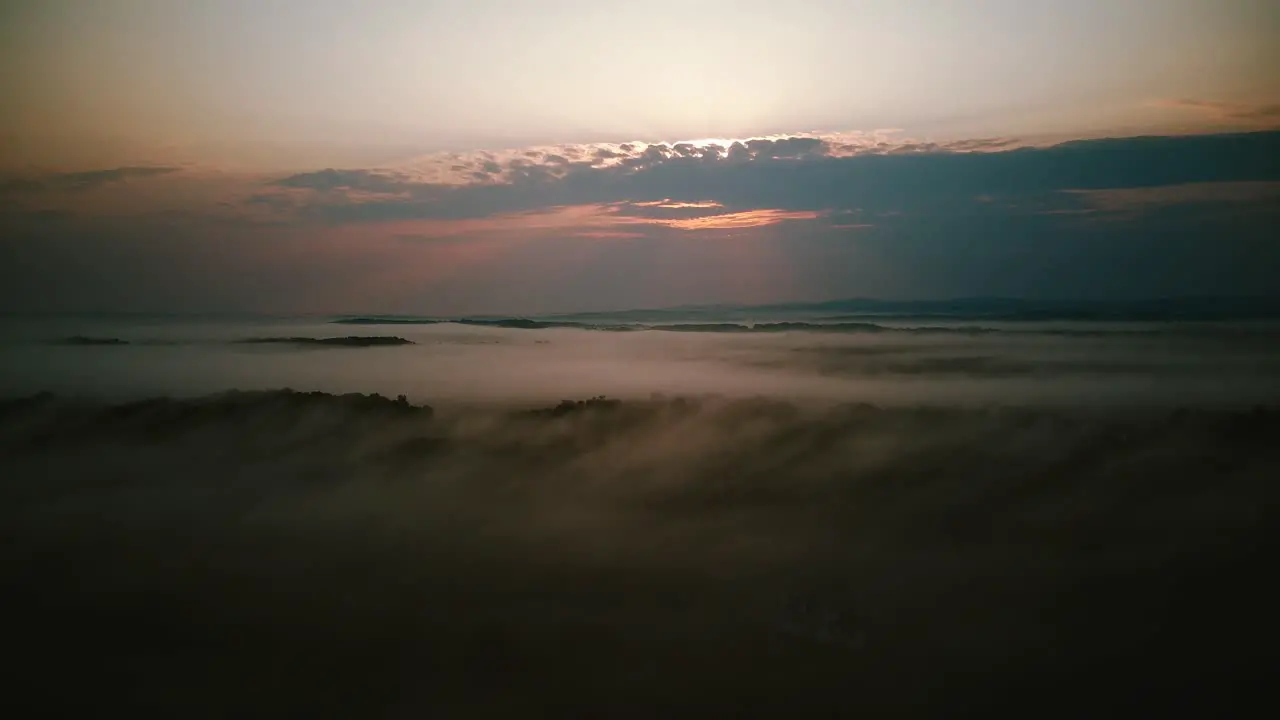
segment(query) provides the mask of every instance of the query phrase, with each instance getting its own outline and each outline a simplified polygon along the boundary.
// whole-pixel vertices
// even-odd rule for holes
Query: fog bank
[[[1268,570],[1277,548],[1274,519],[1280,507],[1280,408],[1152,410],[835,406],[757,399],[588,400],[529,410],[491,407],[423,408],[403,399],[283,391],[115,404],[45,394],[0,404],[0,505],[9,639],[24,661],[19,693],[38,695],[51,713],[110,707],[160,715],[199,709],[218,715],[519,716],[589,712],[625,716],[840,712],[925,716],[1014,711],[1042,716],[1121,715],[1134,710],[1228,710],[1270,667]]]

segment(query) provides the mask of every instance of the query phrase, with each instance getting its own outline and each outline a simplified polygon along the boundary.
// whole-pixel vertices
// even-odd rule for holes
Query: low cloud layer
[[[955,403],[979,406],[1010,402],[1051,406],[1120,403],[1158,407],[1244,405],[1280,397],[1280,348],[1273,321],[1255,320],[1238,328],[1202,322],[1183,327],[1130,321],[1026,320],[848,318],[817,324],[771,319],[760,309],[737,322],[715,317],[666,318],[646,327],[615,318],[551,321],[478,319],[417,324],[362,318],[304,324],[296,321],[212,322],[193,327],[125,319],[97,322],[83,318],[39,319],[3,325],[6,352],[0,355],[0,397],[49,390],[72,395],[122,398],[209,393],[232,387],[262,389],[299,385],[331,392],[375,392],[445,406],[497,403],[543,404],[586,395],[646,400],[651,394],[753,396],[820,402],[865,401],[888,405]]]
[[[37,174],[0,179],[0,194],[19,194],[53,192],[74,192],[91,190],[106,185],[139,178],[150,178],[177,172],[181,168],[158,166],[126,166],[110,169],[59,173]]]
[[[431,412],[400,399],[284,391],[103,404],[46,396],[0,402],[0,513],[7,648],[21,659],[6,699],[61,715],[107,706],[137,714],[174,714],[196,707],[222,715],[251,713],[506,716],[617,708],[622,693],[633,716],[702,717],[749,708],[767,714],[1003,715],[1027,712],[1054,717],[1224,707],[1269,678],[1270,561],[1274,558],[1280,411],[1097,414],[1017,409],[813,407],[776,401],[574,401],[527,411]]]

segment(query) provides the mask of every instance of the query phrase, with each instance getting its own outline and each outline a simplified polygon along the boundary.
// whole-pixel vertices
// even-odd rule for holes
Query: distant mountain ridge
[[[1224,296],[1192,296],[1119,301],[1111,300],[1045,300],[990,296],[970,296],[937,300],[887,300],[872,298],[850,298],[821,301],[744,305],[687,306],[629,310],[617,312],[593,312],[546,315],[541,317],[581,320],[600,318],[620,319],[657,318],[684,319],[717,315],[820,316],[836,319],[846,316],[869,318],[877,316],[898,316],[952,318],[980,318],[991,320],[1201,321],[1263,319],[1280,319],[1280,297]]]
[[[1180,297],[1119,301],[1079,300],[1039,300],[990,296],[975,296],[938,300],[890,300],[858,298],[752,305],[707,305],[555,314],[427,316],[393,315],[335,315],[330,322],[346,325],[428,325],[445,323],[518,329],[571,328],[622,331],[650,329],[700,331],[774,331],[808,329],[827,331],[864,332],[878,330],[955,331],[961,329],[975,330],[992,322],[1005,323],[1067,321],[1101,323],[1117,322],[1178,323],[1280,320],[1280,297]],[[903,328],[904,321],[917,327]]]

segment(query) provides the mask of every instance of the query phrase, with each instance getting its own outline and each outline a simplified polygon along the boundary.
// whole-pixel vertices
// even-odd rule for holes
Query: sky
[[[1280,199],[1280,5],[1262,0],[997,0],[589,2],[585,0],[288,1],[0,0],[0,310],[528,313],[716,302],[761,302],[853,296],[929,298],[962,295],[1100,297],[1277,292],[1280,251],[1270,239]]]

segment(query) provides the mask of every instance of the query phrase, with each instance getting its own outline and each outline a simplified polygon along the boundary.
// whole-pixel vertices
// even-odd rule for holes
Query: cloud
[[[954,152],[989,151],[1008,148],[1019,143],[1018,139],[1008,138],[981,138],[957,141],[945,145],[947,149]]]
[[[1011,141],[985,138],[948,144],[907,142],[850,155],[833,155],[834,143],[818,138],[760,139],[709,150],[685,144],[602,148],[581,161],[536,162],[526,157],[481,161],[488,182],[467,184],[419,183],[406,172],[394,179],[370,171],[326,172],[289,177],[275,184],[318,192],[303,209],[304,217],[327,223],[479,218],[528,212],[550,207],[625,204],[616,215],[674,221],[694,220],[708,215],[762,210],[797,213],[819,213],[861,208],[884,215],[899,213],[1039,213],[1080,209],[1079,200],[1061,192],[1207,183],[1263,182],[1280,180],[1280,132],[1244,135],[1153,137],[1075,141],[1049,147],[1005,149]],[[395,192],[395,197],[358,198],[356,192]],[[671,227],[703,227],[691,221]]]
[[[178,172],[181,168],[168,166],[124,166],[110,169],[46,174],[12,178],[0,181],[0,193],[36,193],[66,191],[82,191],[134,179],[150,178]]]
[[[1076,294],[1133,295],[1274,291],[1280,247],[1269,241],[1280,214],[1280,131],[1209,135],[1094,139],[1036,148],[998,138],[932,143],[882,135],[854,138],[819,137],[542,148],[455,155],[439,164],[325,170],[274,177],[204,179],[189,171],[140,186],[112,182],[92,192],[45,193],[0,203],[0,299],[12,307],[61,303],[147,305],[143,300],[263,307],[341,307],[345,299],[386,298],[387,307],[451,307],[500,311],[545,303],[550,309],[852,295]],[[167,282],[138,280],[142,268],[169,266],[185,263]],[[207,272],[210,262],[222,263],[237,282]],[[56,299],[47,288],[75,287]],[[700,242],[731,234],[735,243]]]
[[[1280,103],[1237,103],[1183,98],[1158,101],[1156,104],[1161,107],[1198,112],[1217,119],[1267,125],[1280,125]]]
[[[657,207],[671,209],[686,209],[695,208],[699,209],[724,207],[719,203],[712,201],[678,202],[667,199],[660,201],[651,201],[634,203],[634,205],[641,207]]]
[[[791,138],[750,140],[744,145],[752,159],[801,159],[827,156],[832,148],[824,139],[809,137],[789,137]]]
[[[681,230],[715,230],[738,229],[762,227],[792,220],[812,220],[820,217],[822,213],[811,211],[788,211],[777,209],[760,209],[738,212],[707,215],[695,218],[655,220],[653,222]]]
[[[410,186],[404,182],[387,174],[366,170],[346,170],[326,169],[319,171],[295,174],[276,180],[272,184],[280,187],[311,190],[323,192],[342,190],[352,190],[376,193],[394,194],[402,192]]]
[[[407,219],[386,225],[396,236],[423,241],[433,238],[442,239],[476,236],[528,235],[557,232],[598,239],[646,237],[645,228],[687,231],[733,230],[763,227],[789,221],[815,220],[824,214],[812,211],[791,211],[770,208],[725,212],[720,205],[669,210],[653,204],[617,203],[569,205],[471,218],[445,219]]]
[[[643,233],[637,232],[621,231],[595,230],[593,231],[579,231],[574,233],[575,237],[589,238],[594,239],[635,239],[648,237]]]
[[[1067,190],[1063,192],[1078,196],[1093,210],[1117,212],[1133,212],[1154,208],[1179,205],[1243,204],[1280,202],[1280,182],[1209,182],[1147,187],[1083,190]]]
[[[949,149],[936,143],[928,142],[930,143],[909,143],[897,146],[887,151],[891,154],[937,153],[946,151]]]

